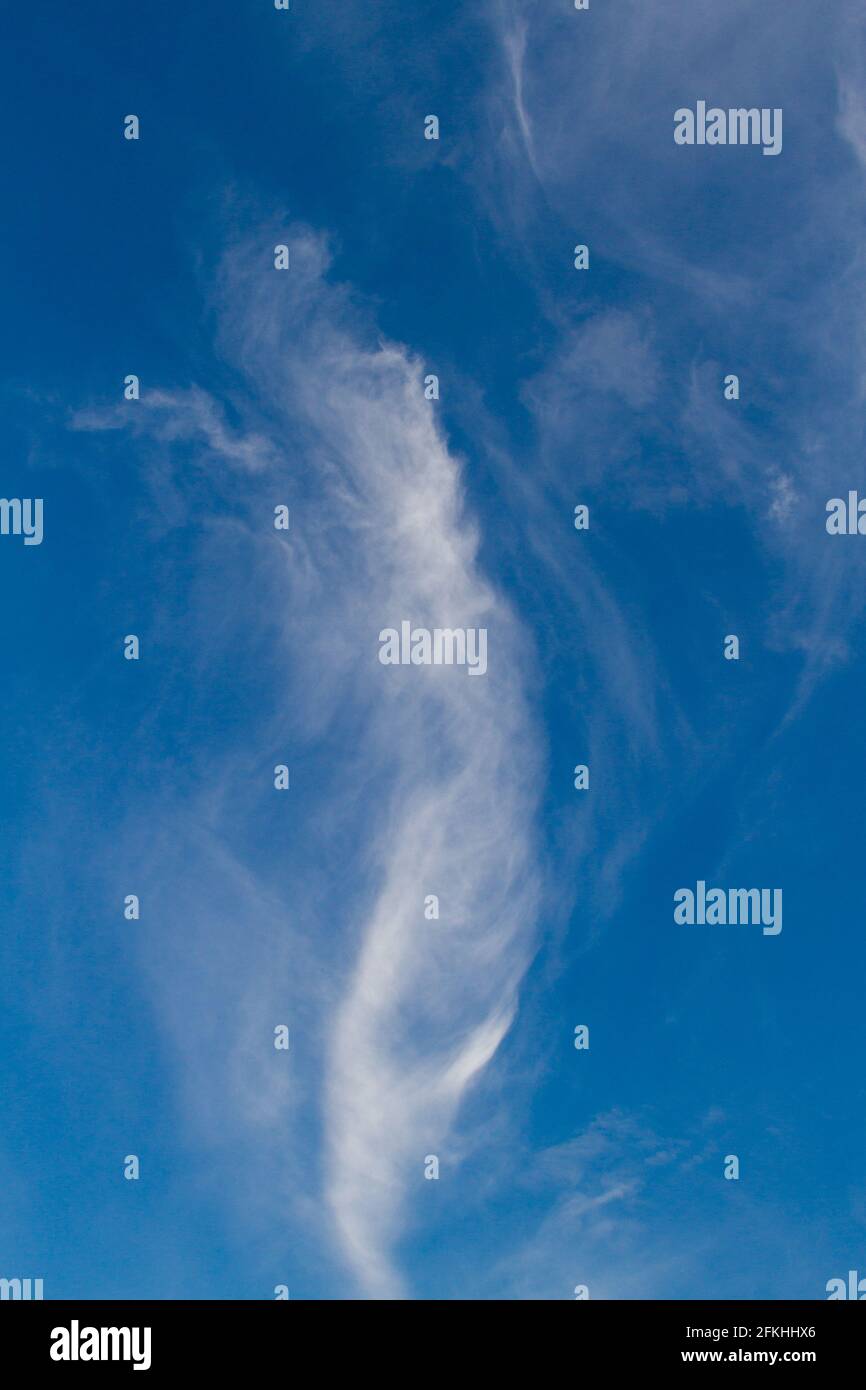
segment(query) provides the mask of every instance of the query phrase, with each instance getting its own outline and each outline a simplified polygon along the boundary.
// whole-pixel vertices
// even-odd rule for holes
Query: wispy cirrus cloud
[[[232,406],[242,422],[230,427],[221,406],[205,388],[147,393],[127,411],[81,411],[73,423],[81,430],[106,430],[130,419],[175,481],[196,455],[197,515],[213,486],[223,499],[198,563],[218,565],[227,527],[278,610],[268,616],[279,633],[277,654],[262,679],[285,687],[247,739],[262,742],[265,766],[272,746],[288,741],[307,767],[290,792],[307,824],[292,895],[293,936],[313,974],[327,979],[313,1005],[298,998],[297,1051],[316,1075],[322,1148],[317,1173],[334,1235],[360,1286],[372,1296],[399,1297],[407,1290],[392,1256],[413,1194],[422,1191],[425,1155],[436,1152],[449,1181],[449,1135],[466,1092],[494,1055],[514,1016],[521,978],[532,955],[541,884],[532,825],[543,756],[524,676],[534,662],[531,638],[478,567],[478,534],[463,505],[460,462],[450,451],[423,390],[423,372],[405,348],[379,340],[344,289],[327,284],[328,255],[322,239],[296,227],[290,235],[292,270],[279,275],[269,263],[269,228],[231,248],[224,259],[216,297],[221,350],[240,372]],[[289,1102],[284,1081],[269,1082],[255,1048],[268,1045],[265,1017],[277,994],[291,999],[304,991],[290,981],[292,949],[267,944],[274,927],[274,864],[260,867],[270,886],[249,888],[259,924],[241,1001],[220,984],[221,1018],[229,1030],[227,1068],[237,1088],[278,1086],[272,1103],[260,1093],[254,1107],[270,1123]],[[382,667],[377,634],[405,619],[421,627],[488,628],[488,673],[473,680],[459,667]],[[241,780],[251,813],[261,816],[239,746],[219,757],[221,790],[207,790],[208,837],[232,863],[235,886],[254,870],[240,864],[233,821],[244,811],[226,789]],[[258,503],[267,496],[292,503],[292,532],[283,546],[264,534]],[[172,994],[172,1028],[182,1036],[195,1022],[181,1011],[182,986],[161,984],[154,972],[154,988]],[[439,896],[440,920],[424,919],[425,896]],[[329,873],[331,848],[341,845],[340,871]],[[234,920],[243,914],[244,894],[234,894]],[[238,505],[228,520],[224,503],[233,493]]]
[[[626,4],[624,12],[546,11],[516,1],[488,6],[494,45],[485,97],[488,116],[504,137],[481,148],[474,164],[474,185],[495,223],[518,244],[554,337],[546,359],[523,389],[536,420],[539,452],[552,476],[566,474],[578,439],[583,476],[625,507],[696,512],[721,504],[746,521],[756,560],[774,574],[759,615],[761,640],[772,650],[802,652],[803,665],[788,707],[792,718],[846,649],[845,633],[861,610],[862,559],[850,548],[826,546],[824,502],[858,480],[864,367],[861,229],[866,211],[863,179],[863,67],[849,18],[772,0],[758,16],[746,2],[719,7],[677,0],[662,23],[641,4]],[[724,105],[769,105],[784,108],[785,148],[779,161],[753,160],[749,149],[683,151],[673,141],[673,112],[699,98]],[[566,278],[572,241],[590,244],[593,269]],[[741,396],[736,405],[722,398],[722,382],[729,371],[739,375]]]

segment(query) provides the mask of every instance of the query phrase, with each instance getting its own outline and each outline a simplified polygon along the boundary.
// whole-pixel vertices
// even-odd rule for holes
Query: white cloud
[[[406,1288],[392,1258],[411,1197],[424,1190],[424,1155],[438,1153],[444,1183],[454,1179],[449,1138],[462,1098],[496,1051],[513,1018],[519,984],[532,952],[539,887],[533,844],[533,813],[539,789],[539,753],[522,674],[533,659],[531,639],[478,568],[476,531],[464,512],[459,463],[449,450],[423,392],[423,370],[402,347],[377,340],[345,291],[328,285],[324,243],[301,228],[288,233],[265,230],[227,254],[218,293],[222,352],[239,367],[254,434],[228,429],[222,409],[201,389],[174,395],[159,391],[136,419],[154,422],[159,445],[201,446],[264,495],[292,505],[293,531],[278,551],[250,526],[247,483],[235,484],[236,509],[255,569],[268,575],[263,591],[282,603],[279,621],[286,678],[283,696],[296,752],[315,760],[323,786],[308,772],[299,814],[309,818],[304,863],[295,863],[301,916],[315,936],[320,971],[331,978],[297,1050],[319,1054],[324,1136],[323,1193],[337,1241],[362,1288],[371,1295],[397,1298]],[[385,668],[378,662],[378,632],[405,619],[421,626],[484,627],[489,631],[487,675],[474,680],[458,667]],[[252,1058],[262,1020],[248,1016],[256,972],[248,966],[244,1003],[228,1007],[235,1020],[231,1076],[269,1085]],[[226,797],[209,793],[212,828],[235,854]],[[344,722],[351,722],[354,757],[336,776],[331,763]],[[269,246],[285,238],[292,246],[292,270],[282,275],[270,267]],[[79,414],[78,428],[100,429],[117,425],[119,412]],[[332,843],[346,843],[348,825],[354,856],[329,873]],[[441,919],[424,920],[424,895],[440,897]],[[256,966],[264,983],[269,960],[260,943]],[[275,1106],[260,1095],[256,1112],[272,1116]],[[281,1084],[274,1105],[288,1103]]]

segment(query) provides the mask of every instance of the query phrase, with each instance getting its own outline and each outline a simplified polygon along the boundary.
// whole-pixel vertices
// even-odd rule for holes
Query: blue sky
[[[44,498],[44,543],[0,536],[5,637],[0,982],[4,1082],[0,1153],[0,1276],[44,1277],[46,1298],[190,1298],[379,1298],[599,1298],[823,1298],[828,1279],[866,1268],[863,1102],[863,539],[826,534],[826,500],[866,486],[864,467],[866,78],[853,16],[800,0],[639,2],[315,5],[139,3],[132,12],[95,0],[83,10],[49,2],[5,18],[1,90],[7,211],[2,222],[4,497]],[[401,622],[488,629],[489,671],[381,666],[377,634]],[[674,110],[699,102],[784,110],[783,151],[675,145]],[[783,888],[784,930],[674,923],[673,892],[698,882]],[[140,661],[123,660],[125,634],[141,637]],[[122,399],[126,374],[141,377],[141,400]],[[273,530],[275,505],[291,508],[290,531]],[[123,920],[128,893],[141,896],[141,920]],[[274,270],[275,244],[290,246],[290,271]],[[740,376],[740,400],[723,399],[725,374]],[[590,790],[573,789],[575,764],[590,766]],[[275,764],[291,768],[288,792],[273,789]],[[126,114],[140,116],[140,140],[122,138]],[[590,246],[590,270],[574,270],[575,244]],[[125,1155],[140,1156],[140,1180],[123,1179]],[[440,920],[424,920],[424,895],[440,897]],[[573,529],[576,504],[590,506],[590,530]],[[740,636],[739,662],[721,654],[728,633]],[[290,1026],[289,1052],[272,1047],[279,1023]],[[573,1048],[575,1025],[589,1025],[590,1049]]]

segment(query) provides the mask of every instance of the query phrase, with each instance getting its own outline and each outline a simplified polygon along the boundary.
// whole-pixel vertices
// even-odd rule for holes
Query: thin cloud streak
[[[477,568],[477,531],[464,513],[459,462],[450,453],[423,390],[423,371],[402,347],[379,341],[344,289],[328,284],[326,245],[302,227],[288,232],[266,229],[226,254],[216,296],[222,352],[241,372],[255,434],[229,429],[219,405],[202,390],[142,397],[144,430],[168,446],[193,444],[293,504],[290,543],[280,549],[285,612],[280,619],[296,748],[327,761],[339,720],[351,709],[356,757],[345,770],[341,798],[354,818],[355,857],[349,905],[341,888],[332,923],[318,918],[323,966],[334,977],[333,1002],[315,1027],[322,1049],[323,1192],[334,1236],[360,1287],[370,1296],[392,1298],[408,1293],[393,1256],[412,1202],[424,1192],[424,1157],[437,1154],[447,1183],[460,1146],[448,1143],[463,1097],[493,1057],[514,1017],[521,978],[532,957],[540,890],[532,823],[541,780],[541,755],[522,673],[534,662],[531,638]],[[476,680],[459,667],[383,667],[378,660],[378,633],[407,619],[419,627],[488,628],[488,671]],[[327,863],[329,820],[313,786],[309,791],[320,860]],[[116,427],[120,412],[80,412],[73,424],[89,430]],[[269,246],[284,239],[291,245],[292,269],[281,275],[269,265]],[[425,920],[424,903],[430,893],[440,898],[440,920]]]

